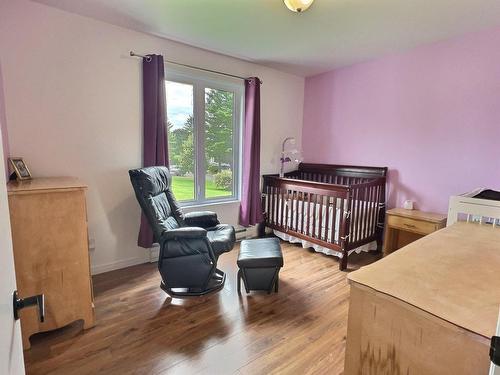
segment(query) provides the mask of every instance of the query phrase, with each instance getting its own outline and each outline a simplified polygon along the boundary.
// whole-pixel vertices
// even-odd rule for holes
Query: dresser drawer
[[[411,232],[422,234],[424,235],[429,234],[439,229],[436,223],[429,222],[418,220],[414,220],[414,219],[390,215],[392,216],[388,216],[388,226]]]

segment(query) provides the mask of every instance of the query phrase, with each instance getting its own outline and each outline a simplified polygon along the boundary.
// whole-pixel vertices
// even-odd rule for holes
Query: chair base
[[[173,297],[185,297],[200,296],[204,295],[221,290],[224,286],[226,278],[226,274],[222,271],[217,268],[204,289],[200,288],[169,288],[161,281],[160,288],[168,294]]]

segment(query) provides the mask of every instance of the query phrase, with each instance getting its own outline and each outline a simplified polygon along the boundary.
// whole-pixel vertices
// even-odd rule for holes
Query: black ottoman
[[[278,292],[278,276],[280,268],[283,266],[283,259],[279,238],[264,238],[260,239],[242,240],[240,250],[237,262],[239,268],[237,286],[239,294],[240,292],[241,282],[241,278],[243,279],[246,292],[248,293],[252,290],[266,290],[269,294],[273,288]]]

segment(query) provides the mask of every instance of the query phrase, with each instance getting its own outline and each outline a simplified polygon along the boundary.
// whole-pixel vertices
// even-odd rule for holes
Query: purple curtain
[[[168,149],[166,125],[166,106],[165,83],[165,77],[163,55],[148,55],[149,59],[143,59],[143,167],[156,166],[168,166]],[[138,245],[145,248],[151,247],[153,242],[153,234],[146,217],[142,214],[138,241]]]
[[[260,179],[260,139],[261,135],[260,128],[260,79],[255,77],[245,80],[245,119],[243,137],[243,162],[241,202],[239,216],[239,224],[246,227],[262,222],[263,218],[261,204]]]

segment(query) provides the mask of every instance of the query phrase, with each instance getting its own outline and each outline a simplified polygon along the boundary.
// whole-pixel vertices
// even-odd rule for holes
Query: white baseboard
[[[96,265],[91,266],[91,274],[94,275],[119,269],[139,264],[147,263],[148,259],[143,256],[142,257],[138,257],[125,259],[117,261],[104,264]]]
[[[160,251],[159,245],[155,244],[154,244],[152,248],[149,249],[149,262],[152,263],[157,262],[159,257],[159,249]]]
[[[237,241],[240,241],[244,239],[248,239],[252,238],[257,237],[257,226],[253,226],[245,228],[240,226],[238,226],[234,229],[236,229],[236,237]]]

